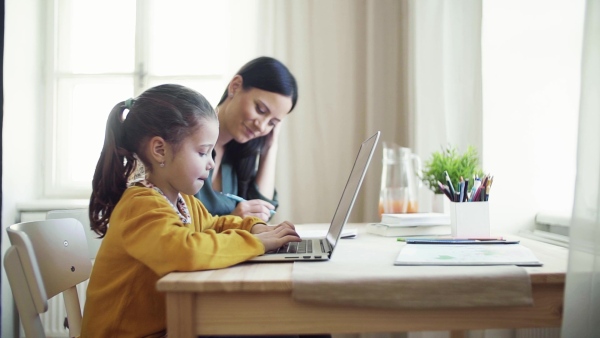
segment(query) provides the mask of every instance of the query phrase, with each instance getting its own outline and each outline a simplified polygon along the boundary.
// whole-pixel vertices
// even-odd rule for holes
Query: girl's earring
[[[231,91],[228,96],[231,98],[233,97],[233,93]]]
[[[164,168],[165,164],[164,162],[161,162],[160,165],[161,168]]]

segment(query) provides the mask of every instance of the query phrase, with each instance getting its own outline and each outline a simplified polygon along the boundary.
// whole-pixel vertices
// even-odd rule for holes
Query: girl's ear
[[[243,84],[243,80],[242,76],[238,74],[233,77],[228,86],[228,96],[231,98],[237,92],[242,89]]]
[[[150,159],[159,164],[165,162],[166,158],[166,154],[167,144],[165,140],[162,137],[156,136],[151,138],[148,144],[149,150]]]

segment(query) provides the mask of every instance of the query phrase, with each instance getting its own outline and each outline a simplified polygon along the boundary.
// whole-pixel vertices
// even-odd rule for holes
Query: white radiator
[[[65,304],[62,293],[48,300],[48,311],[40,315],[43,327],[47,338],[69,338],[69,333],[68,329],[64,327],[64,323],[66,316]],[[80,303],[82,310],[85,303],[86,290],[88,285],[88,280],[77,285],[77,289]],[[22,326],[20,329],[20,337],[24,338],[25,336]]]

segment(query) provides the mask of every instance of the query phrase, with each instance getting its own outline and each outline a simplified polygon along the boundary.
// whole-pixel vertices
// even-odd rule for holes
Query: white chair
[[[11,245],[5,254],[4,265],[26,337],[45,337],[44,329],[39,315],[48,310],[48,300],[59,293],[63,294],[69,326],[70,337],[76,337],[80,336],[82,316],[76,285],[88,279],[92,268],[92,264],[89,258],[87,241],[83,226],[78,220],[70,218],[19,223],[9,226],[7,231]]]
[[[89,257],[92,260],[94,260],[100,246],[102,239],[97,237],[100,236],[90,229],[89,213],[87,208],[79,208],[77,209],[67,209],[51,210],[46,213],[46,219],[73,218],[77,220],[82,224],[87,238]]]

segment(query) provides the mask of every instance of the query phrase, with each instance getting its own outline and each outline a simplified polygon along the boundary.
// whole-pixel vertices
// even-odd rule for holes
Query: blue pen
[[[228,198],[229,198],[235,201],[240,202],[246,201],[245,199],[236,195],[235,195],[228,193],[223,194]],[[271,216],[275,214],[276,212],[275,210],[271,210],[270,208],[270,212]]]

